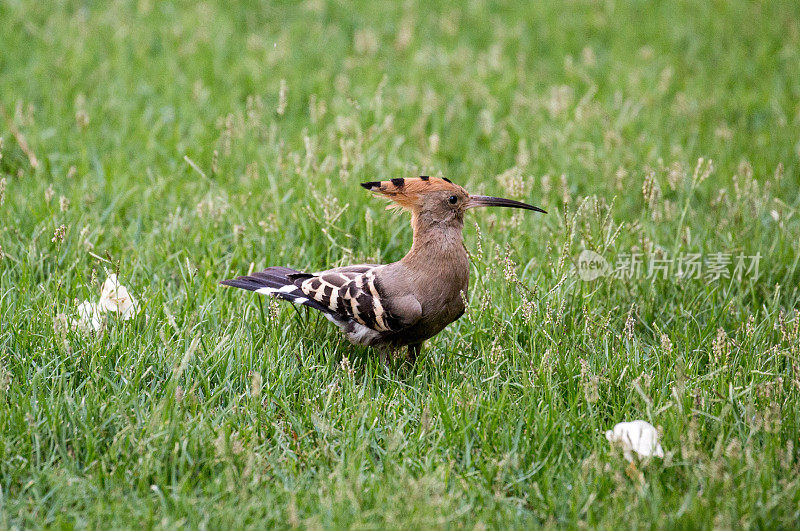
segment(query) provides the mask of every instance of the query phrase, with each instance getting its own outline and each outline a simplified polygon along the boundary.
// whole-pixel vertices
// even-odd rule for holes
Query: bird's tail
[[[339,325],[343,324],[341,318],[324,305],[306,295],[294,281],[312,276],[290,268],[275,266],[249,275],[221,281],[220,284],[256,292],[265,295],[269,295],[295,303],[305,305],[320,311],[330,320]]]

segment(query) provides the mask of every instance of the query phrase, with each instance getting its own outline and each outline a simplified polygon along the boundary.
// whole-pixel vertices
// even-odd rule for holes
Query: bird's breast
[[[436,262],[430,261],[425,271],[417,271],[413,276],[414,290],[421,306],[422,316],[415,332],[422,339],[426,339],[437,334],[448,325],[463,315],[468,292],[469,265],[466,253],[462,256],[454,255],[444,257]]]

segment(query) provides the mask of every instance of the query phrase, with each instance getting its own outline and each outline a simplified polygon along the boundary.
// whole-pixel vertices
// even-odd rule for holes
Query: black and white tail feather
[[[368,264],[343,267],[316,273],[304,273],[287,267],[269,267],[263,271],[220,282],[221,284],[275,297],[319,310],[329,320],[341,328],[350,341],[357,344],[368,345],[378,344],[399,330],[399,320],[389,312],[382,302],[380,283],[375,274],[376,270],[382,266]]]

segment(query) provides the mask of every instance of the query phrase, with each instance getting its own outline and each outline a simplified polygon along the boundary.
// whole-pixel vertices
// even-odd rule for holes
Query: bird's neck
[[[415,269],[431,269],[431,272],[441,271],[444,266],[468,267],[467,255],[463,242],[463,223],[457,222],[445,223],[428,222],[415,213],[412,216],[413,242],[411,249],[402,260],[405,265]]]

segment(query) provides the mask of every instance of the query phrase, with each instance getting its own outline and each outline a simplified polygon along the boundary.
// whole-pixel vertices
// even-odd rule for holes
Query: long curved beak
[[[547,213],[546,211],[538,207],[518,201],[502,198],[487,196],[471,195],[466,208],[471,208],[485,206],[494,206],[525,209],[543,213]]]

